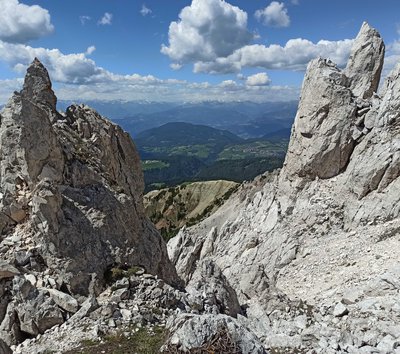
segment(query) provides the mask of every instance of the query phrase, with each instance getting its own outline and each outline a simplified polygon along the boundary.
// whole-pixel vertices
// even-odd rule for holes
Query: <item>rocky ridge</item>
[[[377,31],[364,23],[356,40],[346,69],[342,70],[329,60],[315,59],[308,66],[286,160],[282,170],[260,176],[251,182],[241,185],[225,204],[209,217],[195,226],[182,229],[168,244],[169,255],[186,287],[175,287],[179,280],[165,253],[162,241],[143,215],[140,170],[126,170],[125,160],[137,167],[137,155],[129,139],[122,143],[124,133],[86,106],[73,106],[64,114],[56,113],[50,82],[41,63],[34,62],[27,77],[26,90],[14,96],[1,114],[0,136],[1,152],[6,151],[0,163],[0,185],[3,195],[1,252],[5,260],[0,265],[1,316],[0,349],[17,353],[66,352],[88,338],[102,346],[106,334],[119,333],[129,337],[142,326],[151,334],[162,327],[168,337],[160,351],[167,353],[400,353],[400,319],[398,248],[400,233],[399,207],[400,169],[399,152],[400,64],[378,89],[384,54],[384,44]],[[40,145],[34,142],[41,137],[34,128],[43,123],[43,134],[49,138]],[[94,185],[101,196],[91,205]],[[28,117],[42,117],[27,129]],[[131,254],[130,241],[137,247],[141,254]],[[149,243],[156,251],[150,255],[145,251]],[[65,227],[72,238],[67,245]],[[125,208],[132,206],[129,221]],[[19,146],[30,147],[21,153]],[[83,280],[88,272],[91,281]]]
[[[175,270],[168,258],[165,244],[151,222],[146,218],[142,199],[144,186],[138,153],[128,134],[86,106],[71,105],[64,114],[56,111],[56,100],[47,71],[36,58],[28,69],[22,91],[14,94],[0,114],[0,252],[2,260],[0,264],[0,338],[10,345],[43,333],[48,329],[65,322],[70,315],[78,311],[87,296],[97,296],[105,288],[107,272],[119,267],[127,269],[138,266],[172,284],[180,283]]]
[[[400,353],[399,300],[399,275],[397,246],[399,241],[399,205],[400,171],[399,106],[400,64],[396,67],[378,90],[384,55],[384,44],[377,31],[364,23],[354,43],[347,67],[343,71],[329,60],[318,58],[309,63],[304,81],[299,105],[284,166],[280,171],[261,176],[253,182],[242,185],[238,192],[212,216],[198,225],[181,231],[168,245],[170,255],[181,277],[188,283],[194,278],[204,262],[211,260],[218,265],[227,281],[236,293],[243,311],[236,320],[255,334],[265,350],[273,352],[330,353]],[[187,331],[186,336],[195,335]]]

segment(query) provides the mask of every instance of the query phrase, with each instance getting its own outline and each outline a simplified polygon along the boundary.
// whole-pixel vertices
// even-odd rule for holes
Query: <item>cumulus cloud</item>
[[[111,13],[106,12],[100,20],[99,18],[98,24],[101,25],[110,25],[112,24],[112,20],[113,16]]]
[[[221,87],[227,89],[236,89],[238,87],[237,83],[233,80],[226,80],[222,81],[219,85]]]
[[[95,46],[92,46],[88,47],[86,51],[86,55],[91,55],[96,49],[96,47]]]
[[[253,37],[247,28],[247,14],[239,8],[221,0],[193,0],[191,5],[183,8],[179,15],[179,21],[172,22],[169,27],[169,45],[162,45],[161,52],[169,57],[176,62],[182,63],[186,63],[194,61],[208,61],[213,60],[219,57],[225,57],[231,54],[236,50],[250,43]]]
[[[38,5],[29,6],[21,3],[17,0],[0,0],[0,40],[13,43],[24,43],[29,41],[49,34],[53,32],[54,27],[51,23],[49,12]]]
[[[400,40],[395,40],[387,46],[387,48],[382,76],[384,77],[388,75],[396,66],[396,65],[400,63]]]
[[[145,17],[146,16],[152,13],[152,10],[149,8],[144,4],[142,4],[142,7],[140,11],[141,15]]]
[[[309,61],[319,56],[330,59],[340,66],[345,66],[351,51],[353,40],[330,41],[324,40],[314,43],[308,40],[298,38],[289,40],[284,47],[274,44],[269,46],[259,45],[251,45],[245,46],[237,50],[228,57],[220,57],[213,61],[195,63],[194,68],[194,72],[215,73],[229,73],[238,72],[245,67],[257,67],[267,69],[292,70],[305,70]]]
[[[91,20],[91,17],[89,16],[83,15],[79,17],[80,21],[82,25],[83,25],[87,24],[85,23]]]
[[[0,80],[0,104],[3,103],[7,102],[10,97],[12,93],[12,92],[17,91],[21,89],[23,84],[23,79],[21,78],[17,78],[19,79],[14,79]]]
[[[171,63],[170,65],[171,69],[175,70],[176,71],[181,69],[183,65],[178,63]]]
[[[285,101],[298,99],[299,89],[295,87],[263,86],[249,86],[244,82],[239,84],[233,80],[226,80],[216,84],[205,82],[195,83],[182,80],[170,79],[160,79],[152,75],[141,75],[137,74],[123,75],[113,73],[97,66],[93,60],[86,58],[85,53],[65,54],[56,49],[33,48],[23,45],[0,42],[0,56],[3,60],[7,59],[9,64],[24,74],[28,63],[36,56],[45,64],[53,81],[57,96],[61,99],[83,102],[87,100],[124,100],[131,101],[138,100],[179,102],[188,101],[207,101],[211,100],[228,101],[239,101],[247,100],[263,102],[267,101]],[[0,80],[0,103],[4,103],[11,95],[14,90],[19,90],[22,85],[22,78],[13,80]],[[15,58],[11,55],[6,59],[3,51],[11,49],[16,53]],[[4,46],[12,46],[5,49]]]
[[[257,20],[261,22],[265,25],[275,27],[288,27],[290,24],[290,20],[287,9],[284,4],[276,1],[272,1],[266,8],[255,11],[255,16]]]
[[[269,85],[271,81],[268,76],[267,73],[263,72],[249,76],[246,80],[246,85],[249,86],[264,86]]]
[[[35,48],[27,45],[9,43],[0,41],[0,60],[6,62],[18,72],[23,73],[36,56],[46,65],[50,72],[53,79],[60,82],[76,83],[89,82],[94,82],[103,80],[108,76],[108,72],[102,68],[96,66],[93,60],[86,57],[87,53],[93,53],[95,47],[89,47],[86,53],[64,54],[58,49]]]

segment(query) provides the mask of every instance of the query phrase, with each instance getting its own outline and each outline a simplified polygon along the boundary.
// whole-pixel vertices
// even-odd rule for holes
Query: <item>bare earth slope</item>
[[[148,193],[144,196],[144,205],[146,214],[155,225],[157,229],[169,234],[176,232],[183,226],[197,223],[217,210],[236,189],[240,184],[230,181],[219,180],[215,181],[196,182],[179,185],[180,186],[159,190],[155,190]]]

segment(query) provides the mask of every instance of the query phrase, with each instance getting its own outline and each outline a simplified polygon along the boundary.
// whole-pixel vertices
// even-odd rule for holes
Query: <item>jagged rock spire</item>
[[[48,106],[55,110],[56,108],[57,99],[52,89],[52,86],[48,72],[38,58],[35,58],[31,64],[28,68],[23,87],[21,94],[23,98],[30,100],[36,103],[43,104]]]
[[[343,71],[331,62],[323,59],[316,59],[310,62],[304,79],[299,107],[294,124],[285,163],[285,172],[290,179],[296,178],[297,176],[311,178],[330,178],[339,174],[347,164],[355,144],[352,135],[352,131],[357,114],[357,108],[354,102],[354,96],[363,99],[369,99],[378,88],[384,57],[384,43],[377,31],[364,22],[358,35],[353,45],[347,68]]]
[[[379,84],[382,69],[384,61],[385,49],[384,43],[379,33],[366,22],[364,22],[353,45],[350,57],[346,68],[345,73],[351,80],[350,86],[355,96],[365,99],[372,97],[373,93],[377,91]]]

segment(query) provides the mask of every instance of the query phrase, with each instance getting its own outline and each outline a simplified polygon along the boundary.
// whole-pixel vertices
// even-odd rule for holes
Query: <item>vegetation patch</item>
[[[143,171],[155,170],[160,169],[167,168],[170,166],[169,163],[163,161],[157,160],[143,160],[142,163],[142,167]]]
[[[234,354],[242,354],[243,352],[233,339],[229,333],[225,328],[221,328],[214,336],[200,347],[191,349],[190,352],[192,354],[215,354],[219,353]],[[169,344],[166,349],[162,353],[173,354],[183,354],[187,352],[180,349],[175,345]]]
[[[159,353],[161,347],[166,340],[167,332],[165,328],[161,327],[154,327],[152,331],[145,328],[140,328],[137,332],[133,331],[129,332],[129,336],[123,333],[119,333],[114,335],[109,335],[104,337],[101,342],[86,341],[82,342],[79,348],[69,351],[64,354],[97,354],[101,353],[108,354],[152,354]]]
[[[111,284],[120,279],[129,277],[135,275],[139,272],[143,271],[143,268],[142,268],[138,266],[116,266],[109,268],[105,273],[104,278],[107,283],[107,284]]]

